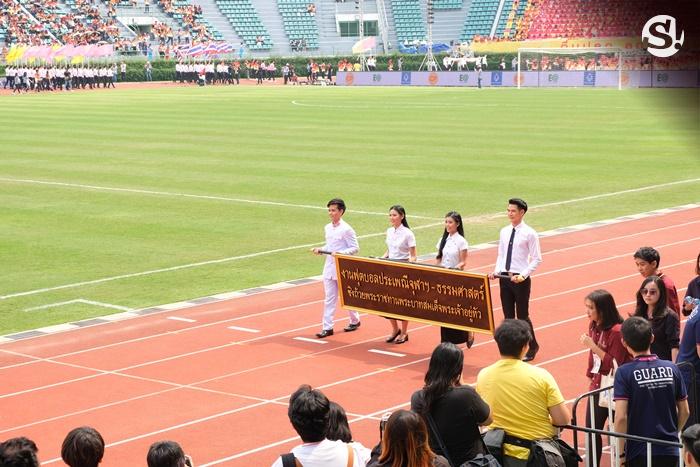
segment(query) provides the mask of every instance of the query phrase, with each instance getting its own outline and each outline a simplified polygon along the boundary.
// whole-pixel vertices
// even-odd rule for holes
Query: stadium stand
[[[316,5],[306,0],[277,0],[279,11],[282,17],[285,31],[289,39],[291,50],[319,49],[319,33],[315,18],[316,10]]]
[[[527,34],[527,39],[541,39],[559,37],[610,37],[636,35],[642,28],[647,19],[652,15],[654,0],[638,0],[635,4],[635,8],[627,8],[625,3],[611,0],[545,0],[540,3],[532,24]]]
[[[399,42],[407,42],[420,41],[426,38],[425,18],[423,16],[420,0],[392,0],[391,4],[397,40]]]
[[[434,0],[433,5],[434,10],[443,10],[458,9],[462,8],[463,4],[463,0]]]
[[[221,33],[217,30],[203,17],[201,7],[191,3],[187,0],[158,0],[158,6],[177,23],[179,27],[190,31],[194,41],[217,40],[223,40]]]
[[[509,39],[514,38],[518,28],[522,20],[526,8],[528,4],[527,0],[507,0],[499,18],[495,36]]]
[[[470,41],[476,36],[489,36],[499,9],[499,0],[473,0],[470,6],[464,25],[464,29],[460,39],[463,41]]]
[[[0,0],[0,26],[4,30],[3,37],[5,43],[10,45],[18,43],[34,45],[39,45],[51,43],[54,39],[49,31],[42,26],[37,19],[33,17],[30,13],[24,6],[17,2],[12,0]]]
[[[227,17],[236,32],[250,50],[255,51],[266,51],[271,49],[273,44],[269,34],[266,28],[250,0],[215,0],[222,14]]]

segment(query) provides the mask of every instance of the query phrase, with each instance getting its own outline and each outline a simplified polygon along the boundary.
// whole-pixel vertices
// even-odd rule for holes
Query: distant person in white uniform
[[[349,224],[341,219],[347,207],[342,199],[334,198],[327,203],[328,211],[331,222],[325,226],[325,245],[321,248],[313,248],[312,252],[317,255],[327,253],[323,271],[323,277],[325,294],[323,319],[321,332],[317,333],[315,337],[324,338],[333,335],[334,316],[336,309],[338,297],[338,287],[337,274],[333,254],[337,253],[349,255],[356,254],[359,250],[359,246],[355,232]],[[344,329],[345,333],[357,330],[360,326],[360,318],[359,313],[349,310],[350,322]]]

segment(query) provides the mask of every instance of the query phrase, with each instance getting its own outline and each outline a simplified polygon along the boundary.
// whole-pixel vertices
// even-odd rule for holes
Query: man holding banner
[[[321,332],[317,333],[315,337],[324,338],[333,335],[334,316],[338,299],[338,279],[333,253],[339,253],[349,255],[354,255],[360,250],[355,232],[349,224],[341,219],[347,207],[342,199],[334,198],[327,203],[328,212],[331,222],[325,226],[325,234],[326,244],[321,248],[313,248],[312,252],[317,255],[326,254],[323,276],[325,294],[324,305],[324,312]],[[352,332],[360,327],[360,317],[358,312],[349,311],[350,323],[344,328],[344,332]]]
[[[542,261],[538,235],[532,228],[524,223],[523,218],[528,208],[527,203],[519,198],[513,198],[508,201],[507,215],[512,224],[501,229],[498,251],[498,255],[494,272],[488,275],[490,279],[499,278],[500,296],[505,319],[511,319],[516,318],[525,321],[529,326],[532,338],[529,348],[523,360],[530,361],[534,359],[539,349],[532,323],[529,317],[529,301],[531,289],[531,281],[530,276]]]

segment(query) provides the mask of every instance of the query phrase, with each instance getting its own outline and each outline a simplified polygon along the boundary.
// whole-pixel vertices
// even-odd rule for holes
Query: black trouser
[[[599,404],[599,394],[595,394],[591,399],[589,396],[586,411],[586,426],[590,428],[594,428],[598,430],[604,430],[604,425],[609,415],[609,409],[606,407],[601,407]],[[589,445],[592,453],[595,445],[595,451],[597,460],[596,466],[600,466],[600,462],[602,455],[602,435],[598,434],[594,434],[594,440],[591,440],[589,435]],[[591,423],[591,413],[590,415],[591,404],[593,404],[594,416],[593,420],[594,424]],[[596,444],[594,445],[592,441]]]
[[[527,322],[530,328],[532,339],[530,343],[530,348],[537,350],[539,346],[536,339],[533,325],[529,317],[529,301],[531,289],[531,279],[529,277],[522,282],[516,283],[509,279],[499,278],[500,288],[500,296],[505,319],[512,319],[516,318]]]
[[[645,467],[648,465],[655,467],[677,467],[679,464],[679,456],[660,456],[652,455],[651,464],[648,464],[646,454],[636,457],[635,458],[627,461],[626,464],[627,467]]]

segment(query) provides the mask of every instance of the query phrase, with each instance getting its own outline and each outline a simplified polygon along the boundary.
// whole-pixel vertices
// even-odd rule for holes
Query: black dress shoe
[[[356,323],[351,323],[344,328],[344,332],[351,332],[356,330],[360,327],[361,323],[362,322],[358,322]]]
[[[475,335],[473,331],[468,331],[466,345],[467,348],[469,349],[473,346],[475,338]]]
[[[334,333],[333,329],[325,329],[315,335],[318,338],[324,338],[330,336],[332,336]]]
[[[534,360],[539,350],[539,346],[535,348],[530,348],[526,354],[523,358],[523,362],[528,362]]]

